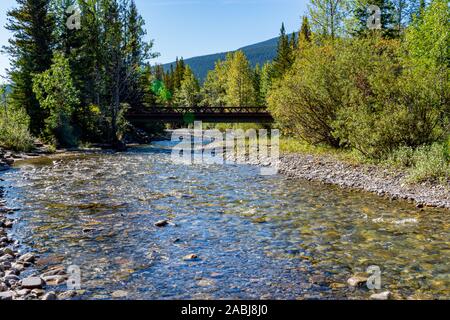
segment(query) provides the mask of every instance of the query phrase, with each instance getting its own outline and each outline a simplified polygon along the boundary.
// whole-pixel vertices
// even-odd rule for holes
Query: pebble
[[[385,292],[376,294],[372,294],[370,297],[371,300],[389,300],[389,299],[391,296],[391,292],[387,291]]]

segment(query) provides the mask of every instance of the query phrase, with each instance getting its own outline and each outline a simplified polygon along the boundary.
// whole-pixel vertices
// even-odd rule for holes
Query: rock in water
[[[155,223],[156,228],[157,227],[164,227],[168,225],[170,223],[166,220],[162,220]]]
[[[22,288],[27,289],[38,289],[42,288],[43,284],[43,280],[41,278],[37,277],[30,277],[22,280]]]
[[[347,280],[348,285],[352,287],[357,287],[362,286],[367,283],[368,278],[367,277],[359,276],[354,276]]]
[[[199,259],[197,255],[195,254],[188,254],[190,255],[186,255],[183,259],[185,261],[195,261]]]
[[[112,293],[112,297],[115,298],[119,299],[126,298],[128,296],[128,292],[121,290],[117,290],[119,291],[116,291]]]
[[[372,294],[370,297],[371,300],[389,300],[389,299],[391,296],[391,292],[387,291],[382,293],[376,294]]]

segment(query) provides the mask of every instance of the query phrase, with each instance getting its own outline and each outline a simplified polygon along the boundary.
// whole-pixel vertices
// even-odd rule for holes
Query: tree
[[[400,22],[403,18],[401,16],[400,20],[396,19],[396,14],[394,5],[392,0],[360,0],[357,2],[355,2],[353,9],[355,19],[352,33],[358,36],[366,36],[370,35],[375,31],[376,33],[380,33],[387,38],[391,38],[398,37],[400,33],[396,29],[396,20]],[[367,23],[370,17],[373,13],[368,10],[370,5],[374,5],[380,8],[381,12],[381,30],[368,30]],[[400,16],[404,13],[402,8]],[[395,0],[398,1],[405,1],[403,0]]]
[[[345,21],[348,9],[348,0],[311,0],[308,9],[313,31],[321,40],[328,39],[333,40],[346,33],[345,26]]]
[[[46,109],[49,113],[49,117],[45,121],[45,134],[51,141],[54,137],[58,144],[64,146],[72,146],[76,145],[76,140],[73,134],[73,128],[71,124],[71,120],[72,114],[79,102],[78,95],[79,93],[73,84],[69,62],[62,53],[56,53],[53,59],[53,63],[49,69],[40,74],[35,75],[33,79],[33,90],[42,108]]]
[[[40,107],[32,88],[32,75],[42,72],[49,68],[51,64],[52,54],[54,21],[49,12],[50,0],[17,0],[19,6],[7,13],[8,19],[8,23],[6,29],[12,32],[12,36],[9,40],[9,45],[3,49],[11,56],[12,69],[8,71],[13,84],[13,89],[11,97],[13,104],[25,108],[30,118],[30,129],[33,134],[39,135],[44,125],[44,121],[47,116],[47,112]]]
[[[261,72],[260,79],[260,100],[264,106],[265,105],[267,104],[267,98],[269,95],[270,91],[272,87],[273,77],[273,65],[268,62],[263,65]]]
[[[229,67],[229,61],[222,61],[218,60],[215,64],[214,70],[209,71],[206,78],[203,86],[201,89],[201,95],[203,99],[201,102],[201,105],[206,106],[210,106],[214,107],[227,105],[226,104],[227,76]]]
[[[228,54],[227,58],[229,65],[227,74],[226,91],[226,100],[228,105],[242,107],[247,106],[251,106],[255,104],[255,97],[256,97],[253,80],[253,74],[248,60],[242,51],[236,51],[236,52]]]
[[[158,54],[152,52],[153,41],[147,42],[144,41],[144,37],[147,33],[144,29],[145,23],[143,19],[139,14],[134,0],[132,0],[129,5],[125,14],[124,31],[123,29],[125,46],[125,68],[129,70],[122,94],[122,100],[127,102],[130,105],[131,109],[139,109],[143,107],[145,89],[142,85],[142,74],[147,61],[158,56]],[[149,85],[149,83],[145,83],[144,86]]]
[[[303,16],[302,21],[301,29],[300,29],[298,41],[298,47],[300,50],[309,44],[312,40],[312,34],[307,16]]]
[[[291,133],[313,144],[325,143],[335,147],[339,147],[339,140],[334,137],[332,124],[336,117],[337,110],[341,104],[340,99],[343,95],[338,79],[335,62],[337,51],[331,43],[321,46],[313,45],[306,48],[295,62],[291,70],[287,72],[284,78],[274,84],[268,99],[269,110],[277,122],[286,132]]]
[[[175,93],[174,99],[176,104],[180,106],[187,107],[194,107],[199,103],[200,99],[200,87],[198,81],[189,66],[186,66],[184,76],[179,89]]]
[[[292,53],[292,48],[290,44],[289,38],[286,34],[284,23],[283,22],[280,32],[279,41],[278,39],[277,55],[274,61],[274,76],[277,78],[281,78],[285,73],[291,66],[293,62]]]

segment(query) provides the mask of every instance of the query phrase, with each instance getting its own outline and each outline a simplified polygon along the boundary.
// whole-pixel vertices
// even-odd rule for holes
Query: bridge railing
[[[191,107],[159,106],[154,107],[145,109],[137,111],[130,111],[128,115],[139,114],[181,114],[192,113],[197,114],[201,113],[216,114],[232,113],[245,114],[268,113],[267,108],[265,107],[220,107],[198,106]]]

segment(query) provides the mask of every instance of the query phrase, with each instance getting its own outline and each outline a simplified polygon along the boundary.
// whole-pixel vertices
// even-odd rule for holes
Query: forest
[[[202,84],[181,57],[167,72],[161,65],[152,65],[150,60],[158,55],[152,49],[154,43],[145,41],[146,27],[133,0],[17,0],[17,7],[8,13],[9,22],[6,28],[14,34],[5,50],[12,58],[12,67],[9,73],[12,89],[2,88],[4,108],[0,111],[0,146],[17,150],[31,149],[35,136],[57,147],[75,146],[96,142],[107,142],[119,148],[125,135],[134,129],[125,116],[127,112],[161,105],[174,106],[266,106],[289,141],[350,154],[359,161],[385,163],[410,170],[413,181],[430,179],[447,180],[449,176],[450,144],[450,26],[448,1],[442,0],[360,0],[310,0],[308,11],[299,22],[299,30],[289,35],[282,24],[278,44],[277,57],[272,61],[253,68],[242,51],[230,52],[225,60],[216,62],[214,70],[209,71]],[[80,8],[80,29],[68,29],[66,23],[73,13],[68,10],[72,5]],[[369,27],[373,12],[367,10],[370,4],[381,8],[381,24],[378,29]]]

